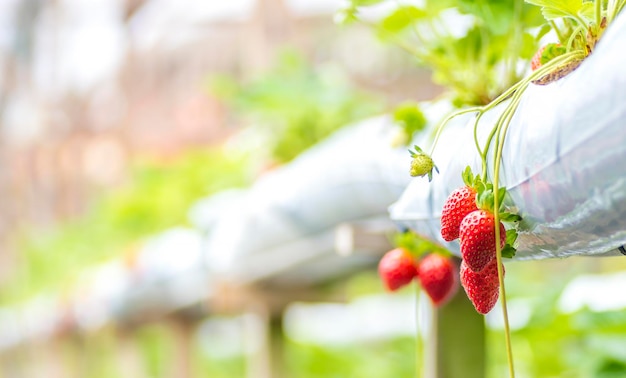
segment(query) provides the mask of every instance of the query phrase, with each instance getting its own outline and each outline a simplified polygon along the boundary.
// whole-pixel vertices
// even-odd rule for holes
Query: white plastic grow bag
[[[606,31],[593,54],[586,59],[578,69],[563,79],[546,86],[531,85],[524,94],[507,133],[502,162],[501,185],[506,186],[522,217],[518,242],[518,258],[542,258],[581,255],[617,254],[616,249],[626,244],[626,69],[626,56],[624,52],[626,36],[626,15],[622,13]],[[469,164],[476,173],[480,167],[480,160],[473,141],[473,114],[466,114],[454,119],[441,135],[439,145],[433,157],[441,171],[430,184],[424,179],[414,179],[397,202],[390,207],[390,217],[401,227],[405,227],[448,245],[452,250],[458,252],[458,242],[445,243],[440,236],[440,215],[445,199],[450,192],[462,184],[461,171]],[[479,138],[482,142],[505,107],[500,106],[483,116],[479,125]]]
[[[406,148],[391,148],[394,130],[390,117],[378,117],[349,126],[331,135],[328,139],[308,150],[290,163],[265,175],[222,217],[210,234],[207,245],[207,265],[212,272],[225,274],[239,281],[286,271],[301,263],[315,260],[324,255],[326,270],[329,275],[340,267],[360,263],[361,257],[342,258],[334,252],[334,228],[341,223],[381,217],[387,220],[387,208],[403,191],[410,179],[408,172],[410,159]],[[305,282],[308,274],[313,272],[302,269],[300,279]],[[389,220],[389,230],[395,226]]]

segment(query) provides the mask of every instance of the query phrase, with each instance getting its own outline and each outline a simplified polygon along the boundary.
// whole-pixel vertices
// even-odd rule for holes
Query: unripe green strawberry
[[[547,46],[541,46],[533,56],[531,60],[530,67],[531,65],[531,70],[534,71],[539,68],[542,64],[541,61],[542,55]]]
[[[418,146],[414,146],[415,151],[410,151],[412,159],[411,163],[410,174],[413,177],[422,177],[427,175],[430,182],[432,179],[432,172],[434,168],[438,172],[439,172],[431,157],[423,152]]]
[[[471,270],[479,272],[496,257],[495,230],[495,222],[493,214],[485,210],[480,209],[467,214],[460,224],[459,239],[460,237],[461,256]],[[499,221],[501,248],[503,248],[506,242],[506,232],[503,224]]]
[[[405,248],[396,248],[386,253],[381,259],[378,266],[378,271],[381,278],[386,289],[390,291],[395,291],[410,283],[417,274],[417,270],[415,262],[411,254]]]
[[[444,204],[441,217],[441,234],[444,240],[449,241],[456,240],[459,236],[460,225],[465,216],[471,212],[477,210],[476,199],[476,190],[468,186],[463,186],[455,190],[449,195]]]
[[[484,315],[488,313],[495,305],[499,297],[499,284],[496,258],[480,272],[474,272],[462,261],[460,269],[460,278],[461,284],[470,300],[474,306],[477,312]]]
[[[431,299],[435,306],[439,307],[453,297],[458,288],[458,283],[457,270],[454,263],[450,258],[437,254],[432,253],[421,260],[418,266],[418,276],[422,287]]]
[[[532,58],[531,61],[531,70],[534,71],[555,57],[564,54],[567,50],[558,43],[549,43],[539,48]]]

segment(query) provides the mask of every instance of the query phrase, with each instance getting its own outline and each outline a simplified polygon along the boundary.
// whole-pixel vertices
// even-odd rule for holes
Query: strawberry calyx
[[[517,249],[514,247],[518,234],[516,229],[512,224],[516,223],[522,220],[521,216],[511,211],[506,204],[507,191],[505,187],[499,187],[497,193],[497,201],[499,205],[498,214],[499,221],[510,226],[506,230],[506,243],[501,252],[503,257],[510,258],[514,257]],[[476,202],[479,209],[487,211],[493,214],[496,212],[495,206],[496,194],[494,191],[493,184],[488,182],[486,183],[480,181],[477,190]]]
[[[474,175],[473,173],[470,166],[467,166],[463,172],[462,173],[462,178],[465,185],[477,191],[478,191],[479,186],[482,182],[482,181],[479,174]]]
[[[396,233],[393,237],[392,244],[400,248],[408,250],[415,259],[419,259],[428,254],[432,253],[436,253],[446,257],[451,257],[452,253],[447,249],[435,242],[413,232],[409,230]]]

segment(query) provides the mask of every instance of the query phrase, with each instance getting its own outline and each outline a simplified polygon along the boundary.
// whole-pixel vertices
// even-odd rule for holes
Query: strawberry
[[[499,284],[496,259],[494,259],[480,272],[473,272],[463,260],[460,268],[460,278],[461,284],[470,300],[474,306],[477,312],[484,315],[488,313],[495,305],[499,297]]]
[[[410,151],[412,159],[411,163],[410,174],[413,177],[422,177],[426,175],[428,176],[429,182],[432,180],[433,170],[434,169],[439,172],[431,157],[425,153],[423,151],[420,147],[414,145],[415,151]]]
[[[418,270],[418,275],[421,285],[433,302],[436,307],[441,306],[455,294],[458,288],[458,279],[455,266],[451,259],[438,254],[432,253],[427,256],[419,263]]]
[[[533,56],[531,60],[530,67],[531,65],[531,70],[534,71],[539,68],[542,64],[541,60],[542,56],[543,53],[547,46],[542,46]]]
[[[403,248],[397,248],[387,252],[381,259],[378,266],[378,271],[383,283],[387,290],[391,291],[395,291],[411,282],[417,275],[417,268],[413,258],[409,252]]]
[[[476,189],[466,185],[455,190],[448,196],[444,204],[441,217],[441,234],[444,240],[449,241],[456,240],[459,236],[459,230],[461,222],[467,214],[478,209],[476,203]]]
[[[549,43],[539,48],[532,58],[531,61],[531,70],[534,71],[555,57],[564,54],[567,50],[558,43]]]
[[[496,257],[495,230],[495,223],[494,216],[490,211],[480,209],[472,212],[465,216],[460,225],[459,235],[460,239],[461,255],[467,266],[472,270],[476,272],[480,271],[490,262]],[[501,249],[506,244],[506,232],[503,224],[499,221]]]

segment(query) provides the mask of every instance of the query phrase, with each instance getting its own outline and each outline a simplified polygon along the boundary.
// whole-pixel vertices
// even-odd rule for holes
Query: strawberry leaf
[[[542,7],[541,11],[544,17],[548,21],[564,17],[568,17],[577,18],[580,13],[583,9],[583,0],[526,0],[527,3]]]
[[[510,246],[514,245],[515,241],[517,240],[518,234],[516,230],[514,229],[508,229],[510,230],[506,230],[506,244]]]
[[[543,24],[539,30],[535,38],[537,41],[541,40],[541,38],[548,34],[552,29],[552,26],[548,23],[544,24]]]
[[[505,258],[512,258],[514,257],[516,253],[516,249],[509,244],[506,244],[502,250],[501,252],[501,256]]]
[[[393,32],[399,32],[405,29],[418,20],[425,18],[428,15],[425,11],[414,6],[401,6],[382,20],[380,27],[386,31]]]
[[[499,215],[500,220],[503,222],[516,222],[521,220],[522,219],[519,215],[507,212],[501,212]]]
[[[395,122],[401,126],[409,138],[412,138],[414,133],[423,130],[427,123],[427,120],[417,103],[411,103],[407,102],[398,106],[394,111],[393,117]]]

